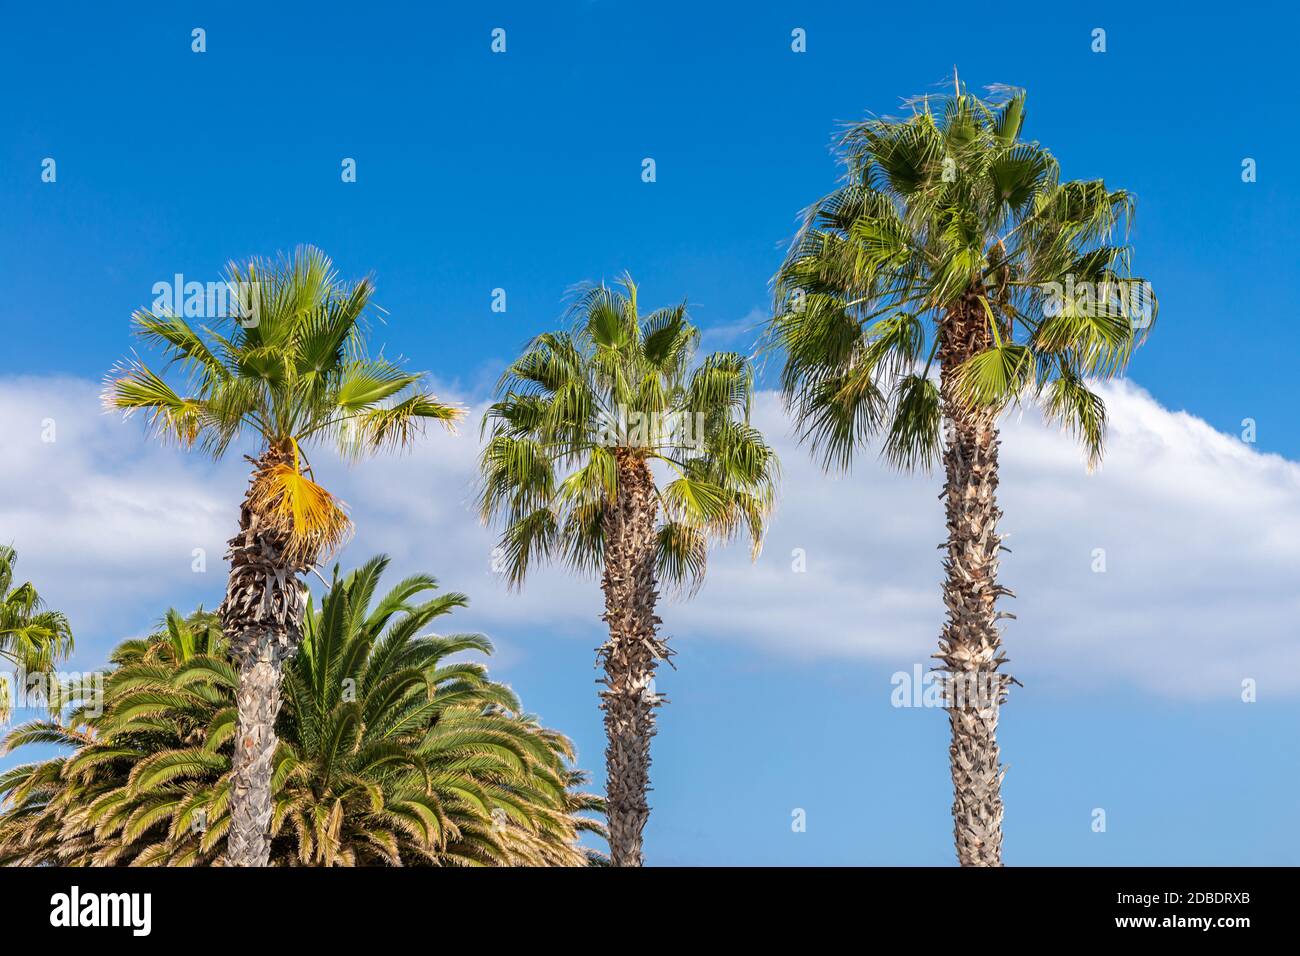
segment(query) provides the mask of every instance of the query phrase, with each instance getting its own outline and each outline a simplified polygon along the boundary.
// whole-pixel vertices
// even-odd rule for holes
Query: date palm
[[[71,654],[74,644],[70,624],[62,612],[47,609],[31,581],[14,586],[14,572],[17,561],[17,551],[9,546],[0,546],[0,660],[15,668],[20,676],[50,673],[55,663]],[[0,724],[6,723],[11,715],[14,702],[10,696],[10,683],[0,679]],[[51,703],[57,704],[57,698],[51,696]]]
[[[228,299],[238,306],[206,327],[194,327],[183,316],[140,311],[133,315],[137,334],[149,345],[162,349],[169,366],[160,373],[134,358],[115,371],[105,389],[106,406],[129,414],[143,412],[154,435],[220,457],[240,438],[256,445],[250,482],[240,511],[239,534],[229,542],[230,575],[220,617],[239,670],[239,713],[229,855],[231,865],[266,865],[271,808],[270,788],[282,667],[299,642],[306,587],[299,577],[342,542],[351,525],[342,505],[314,479],[305,449],[331,443],[347,458],[410,445],[430,419],[450,426],[462,413],[424,390],[424,376],[366,352],[367,316],[374,287],[371,281],[341,282],[328,257],[315,248],[305,247],[278,261],[255,259],[227,268]]]
[[[599,650],[605,673],[601,695],[606,733],[607,809],[612,865],[641,865],[655,708],[662,701],[652,685],[656,666],[672,653],[658,630],[656,607],[661,582],[689,594],[701,584],[708,546],[746,532],[756,557],[773,499],[778,462],[760,434],[748,423],[753,375],[748,359],[736,353],[714,353],[695,364],[699,335],[683,304],[639,315],[637,286],[627,277],[614,289],[602,285],[588,290],[573,303],[573,329],[539,335],[506,372],[484,420],[482,517],[503,526],[500,554],[510,584],[519,586],[536,561],[554,559],[581,573],[601,573],[608,638]]]
[[[880,435],[885,459],[902,469],[927,468],[942,459],[947,527],[944,597],[947,614],[938,653],[950,723],[955,848],[961,865],[1002,864],[1002,768],[996,735],[999,712],[1013,678],[1001,670],[1004,662],[996,600],[1011,593],[998,582],[998,414],[1009,405],[1033,402],[1080,439],[1091,468],[1103,454],[1105,406],[1088,381],[1120,374],[1155,313],[1148,286],[1130,273],[1128,235],[1135,201],[1129,193],[1097,181],[1061,181],[1058,162],[1045,147],[1021,138],[1025,101],[1023,91],[998,89],[988,102],[966,92],[955,79],[953,96],[914,99],[904,118],[871,119],[851,127],[841,140],[844,184],[812,206],[774,282],[775,302],[769,343],[785,354],[781,384],[802,436],[828,467],[848,468],[855,452]]]
[[[301,650],[286,666],[285,699],[274,772],[270,862],[276,865],[584,865],[590,857],[577,841],[581,831],[604,832],[599,822],[581,814],[600,810],[600,801],[578,790],[584,775],[567,767],[574,753],[567,739],[523,714],[511,689],[491,680],[476,656],[492,652],[482,635],[428,633],[430,627],[467,601],[462,594],[438,592],[434,579],[416,574],[383,593],[377,587],[388,562],[382,556],[333,581],[318,610],[307,609]],[[117,646],[98,701],[85,696],[60,720],[36,720],[15,728],[3,742],[8,751],[32,743],[64,745],[67,753],[1,773],[0,865],[209,865],[222,859],[230,833],[237,680],[216,615],[199,612],[184,619],[173,610],[158,633]]]

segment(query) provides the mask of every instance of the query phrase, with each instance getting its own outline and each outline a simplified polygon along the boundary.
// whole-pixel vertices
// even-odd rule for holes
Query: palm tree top
[[[988,101],[968,93],[954,75],[955,93],[912,98],[907,116],[872,118],[848,127],[838,145],[845,178],[836,190],[811,206],[774,283],[774,315],[766,344],[785,353],[782,385],[804,438],[832,466],[847,467],[855,450],[880,431],[885,434],[884,455],[899,467],[928,466],[938,458],[941,395],[930,373],[937,357],[944,366],[943,327],[954,312],[977,316],[978,340],[953,370],[947,400],[967,408],[995,407],[1033,398],[1081,439],[1092,465],[1100,458],[1106,410],[1086,381],[1120,374],[1155,317],[1156,303],[1146,282],[1131,272],[1129,234],[1135,203],[1131,193],[1093,181],[1061,181],[1058,160],[1040,143],[1022,139],[1026,98],[1023,90],[996,86]]]
[[[180,315],[139,310],[132,316],[136,333],[145,344],[161,351],[166,364],[156,371],[137,355],[112,370],[102,394],[106,408],[130,415],[143,411],[150,431],[162,439],[221,457],[236,439],[253,438],[261,447],[260,467],[276,469],[266,482],[264,498],[305,536],[300,551],[307,558],[338,543],[347,530],[346,518],[323,489],[311,482],[303,446],[332,443],[346,459],[409,446],[430,420],[453,429],[464,409],[439,401],[426,387],[427,375],[368,351],[366,342],[374,288],[370,277],[351,283],[340,279],[329,257],[315,247],[305,246],[275,260],[256,258],[228,265],[224,282],[234,307],[199,326]]]
[[[208,325],[196,327],[180,315],[139,310],[133,316],[136,334],[147,344],[161,350],[168,363],[161,374],[134,357],[111,372],[103,394],[107,407],[129,414],[143,410],[154,432],[185,447],[198,445],[215,456],[222,455],[233,439],[249,433],[268,446],[334,441],[344,455],[354,456],[407,444],[412,431],[431,419],[451,424],[464,413],[423,390],[426,373],[405,371],[398,363],[367,353],[366,338],[374,284],[369,277],[350,283],[341,280],[328,256],[312,246],[301,246],[290,256],[228,264],[224,281],[244,312],[214,316]],[[165,372],[181,372],[169,383]]]
[[[580,289],[569,310],[570,328],[536,336],[500,378],[497,401],[485,412],[480,509],[484,521],[501,523],[510,583],[519,586],[533,558],[556,557],[575,569],[592,572],[601,565],[604,514],[617,495],[620,468],[634,462],[657,463],[669,479],[655,490],[666,518],[660,530],[661,569],[669,582],[698,582],[709,538],[725,540],[746,529],[756,554],[774,497],[778,470],[776,457],[749,421],[754,372],[748,358],[736,352],[716,352],[696,362],[700,333],[690,319],[685,302],[641,315],[637,283],[625,275],[612,286],[603,283]]]
[[[0,547],[0,658],[29,672],[43,671],[72,652],[74,645],[73,635],[67,617],[61,612],[47,609],[34,584],[29,581],[14,586],[17,551],[8,545]],[[0,702],[0,721],[7,720],[9,701],[4,697]],[[0,692],[8,686],[0,683]]]

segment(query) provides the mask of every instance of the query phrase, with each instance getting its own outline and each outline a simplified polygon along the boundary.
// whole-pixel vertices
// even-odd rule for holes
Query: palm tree
[[[774,282],[775,304],[769,343],[785,353],[782,387],[803,438],[829,467],[847,468],[856,450],[883,433],[883,457],[899,468],[929,467],[942,457],[948,534],[944,600],[948,615],[938,647],[951,732],[954,832],[958,860],[964,865],[1001,865],[1002,832],[1001,766],[996,735],[999,710],[1014,679],[999,670],[1003,664],[997,598],[1011,593],[998,583],[997,417],[1007,405],[1035,401],[1083,443],[1090,468],[1101,458],[1106,417],[1102,399],[1089,388],[1089,379],[1119,375],[1155,313],[1148,285],[1130,274],[1127,238],[1135,201],[1130,194],[1096,181],[1060,181],[1058,161],[1041,145],[1021,139],[1026,94],[1000,89],[992,102],[970,95],[955,81],[954,96],[917,98],[905,118],[872,119],[852,126],[841,140],[844,184],[812,206]]]
[[[748,359],[736,353],[713,353],[694,366],[699,335],[682,304],[640,316],[637,286],[626,276],[615,290],[603,285],[588,289],[573,304],[574,329],[539,335],[507,370],[484,420],[482,518],[504,526],[499,553],[511,586],[520,586],[534,561],[556,559],[581,574],[601,570],[608,638],[599,650],[605,673],[601,695],[606,733],[607,807],[612,865],[640,866],[655,708],[662,700],[653,687],[654,668],[671,653],[658,631],[656,607],[660,581],[687,593],[702,583],[708,544],[747,531],[756,557],[773,500],[777,468],[776,456],[749,422],[752,372]]]
[[[29,581],[14,587],[14,571],[17,560],[16,550],[9,546],[0,546],[0,658],[18,671],[20,675],[50,674],[55,663],[71,654],[74,643],[70,625],[65,615],[59,611],[47,610],[33,584]],[[0,724],[6,723],[11,716],[13,704],[8,681],[0,680]],[[57,704],[57,695],[50,694],[50,704]]]
[[[489,679],[483,665],[462,655],[491,653],[491,645],[479,634],[426,634],[429,625],[467,602],[463,595],[437,592],[435,580],[419,574],[376,596],[388,560],[381,557],[334,581],[319,610],[307,609],[301,652],[288,664],[272,788],[271,862],[277,865],[584,865],[590,856],[577,842],[581,832],[603,833],[600,823],[582,813],[601,810],[601,801],[580,791],[583,775],[567,767],[574,753],[568,740],[524,714],[510,689]],[[237,680],[216,615],[201,612],[184,619],[173,610],[158,633],[119,645],[104,685],[103,711],[92,711],[87,700],[61,720],[34,721],[12,730],[4,744],[9,750],[34,742],[63,744],[70,753],[0,773],[0,789],[9,804],[0,820],[0,863],[12,865],[208,865],[221,859],[230,833]]]
[[[255,441],[258,452],[240,514],[239,534],[230,541],[228,589],[219,614],[239,669],[238,724],[229,862],[243,867],[267,864],[276,719],[283,663],[299,642],[306,587],[299,577],[343,541],[351,524],[340,503],[314,480],[304,449],[315,443],[332,442],[348,458],[411,445],[429,419],[451,425],[462,413],[424,390],[424,376],[366,352],[366,320],[374,285],[368,278],[351,284],[339,280],[328,257],[312,247],[301,247],[291,257],[274,262],[261,259],[228,266],[227,284],[240,308],[215,320],[213,328],[194,328],[181,316],[140,311],[133,315],[137,333],[183,373],[180,391],[137,358],[116,369],[105,389],[105,406],[129,414],[143,410],[155,435],[221,457],[238,437]]]

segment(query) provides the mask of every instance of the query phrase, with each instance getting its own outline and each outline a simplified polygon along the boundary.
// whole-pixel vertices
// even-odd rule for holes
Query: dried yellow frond
[[[352,524],[340,501],[329,492],[287,463],[279,463],[262,470],[254,480],[253,491],[249,504],[269,527],[285,536],[286,542],[284,559],[296,567],[308,567],[336,551],[351,533]]]

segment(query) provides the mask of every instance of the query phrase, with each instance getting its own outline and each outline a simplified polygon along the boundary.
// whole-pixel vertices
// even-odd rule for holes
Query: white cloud
[[[1100,472],[1088,476],[1072,442],[1029,413],[1004,422],[1000,495],[1009,539],[1001,577],[1018,595],[1005,637],[1015,676],[1037,688],[1064,692],[1122,687],[1173,697],[1236,697],[1244,677],[1259,680],[1261,695],[1300,692],[1300,645],[1292,624],[1300,607],[1294,572],[1300,562],[1300,464],[1254,450],[1185,413],[1168,411],[1131,383],[1105,388],[1112,423],[1106,462]],[[246,469],[237,457],[216,467],[184,453],[150,447],[138,422],[123,423],[99,413],[94,384],[65,378],[0,379],[0,419],[9,458],[0,474],[0,538],[18,545],[22,571],[84,631],[142,626],[169,604],[220,600],[223,541],[231,533]],[[939,594],[943,516],[938,476],[900,476],[865,456],[851,476],[825,476],[793,442],[774,394],[758,401],[756,420],[783,453],[783,496],[762,557],[752,566],[743,545],[715,554],[707,586],[695,600],[664,607],[665,630],[678,642],[721,640],[749,643],[767,654],[869,660],[905,670],[929,659],[943,617]],[[489,570],[493,537],[472,514],[477,448],[476,419],[457,438],[434,432],[412,453],[348,468],[318,455],[317,474],[350,505],[359,533],[342,558],[349,564],[382,549],[402,571],[426,569],[473,598],[471,626],[596,635],[602,602],[596,582],[545,570],[519,595],[509,594]],[[200,577],[189,570],[193,547],[208,549],[210,571]],[[793,548],[806,550],[807,573],[791,571]],[[56,419],[57,442],[41,442],[41,422]],[[1091,571],[1096,548],[1105,548],[1107,571]]]
[[[0,434],[4,434],[4,459],[0,471],[0,540],[18,547],[18,576],[32,580],[48,603],[69,613],[78,629],[127,628],[139,625],[137,608],[143,601],[156,617],[171,602],[199,593],[222,574],[222,554],[243,485],[237,467],[215,467],[144,442],[139,422],[128,423],[101,413],[96,383],[71,378],[21,377],[0,379]],[[192,569],[195,548],[205,549],[210,573],[198,576]]]

